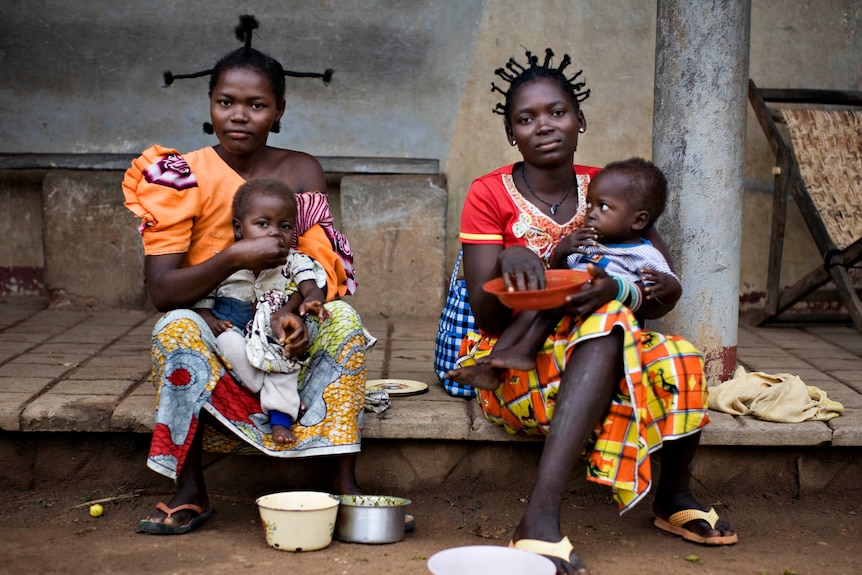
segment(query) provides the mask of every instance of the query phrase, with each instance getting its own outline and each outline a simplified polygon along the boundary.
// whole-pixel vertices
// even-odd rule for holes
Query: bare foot
[[[296,437],[290,429],[281,425],[272,425],[272,438],[275,443],[281,445],[285,445],[296,441]]]
[[[490,354],[484,358],[477,360],[477,364],[486,365],[502,369],[513,369],[523,371],[530,371],[536,368],[536,356],[535,352],[522,351],[515,347],[511,347],[501,350],[495,350]]]
[[[488,390],[494,390],[498,388],[502,382],[500,378],[502,371],[489,365],[481,365],[477,364],[450,370],[447,374],[447,378],[457,382],[466,384],[476,388]]]

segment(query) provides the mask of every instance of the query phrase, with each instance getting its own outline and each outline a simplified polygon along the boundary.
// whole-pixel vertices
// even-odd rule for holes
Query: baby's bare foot
[[[502,382],[500,378],[501,371],[489,365],[477,365],[479,364],[453,369],[447,373],[447,378],[457,382],[466,384],[479,389],[492,390],[496,389],[500,386]]]
[[[506,369],[513,369],[523,371],[529,371],[536,368],[536,362],[535,353],[529,352],[521,352],[515,348],[509,348],[492,353],[486,357],[484,363],[495,368]]]
[[[272,438],[275,443],[281,445],[285,445],[296,441],[296,437],[290,429],[281,425],[272,425]]]

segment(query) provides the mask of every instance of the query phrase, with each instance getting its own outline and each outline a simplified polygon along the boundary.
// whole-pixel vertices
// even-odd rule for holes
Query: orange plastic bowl
[[[485,283],[482,288],[487,292],[497,296],[503,304],[513,309],[528,310],[541,310],[555,308],[564,305],[567,296],[578,292],[582,286],[589,281],[591,277],[587,271],[560,269],[546,270],[546,288],[542,290],[512,291],[507,290],[502,278],[496,278]]]

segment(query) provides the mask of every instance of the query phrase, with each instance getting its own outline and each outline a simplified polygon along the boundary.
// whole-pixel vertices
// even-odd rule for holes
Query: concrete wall
[[[0,152],[136,152],[157,141],[186,151],[216,142],[200,130],[209,117],[207,78],[180,81],[163,89],[163,71],[194,72],[211,68],[218,58],[242,45],[233,35],[240,14],[254,14],[261,23],[252,45],[280,61],[289,70],[321,72],[330,67],[336,71],[329,87],[310,79],[287,79],[287,109],[280,134],[272,136],[271,144],[326,156],[372,156],[441,158],[447,155],[457,107],[466,78],[482,4],[481,0],[441,2],[385,0],[271,1],[199,0],[194,1],[154,0],[145,2],[94,0],[5,0],[0,7],[0,97],[11,104],[0,110],[4,128]]]
[[[42,244],[42,181],[46,173],[41,170],[27,170],[16,172],[0,172],[0,229],[4,230],[0,247],[0,295],[20,295],[27,296],[38,295],[44,292],[44,252]]]
[[[255,13],[262,23],[254,44],[296,70],[336,69],[330,87],[313,80],[288,80],[288,109],[282,133],[272,137],[272,143],[325,156],[377,156],[439,159],[448,187],[447,262],[454,261],[461,203],[472,178],[518,158],[505,139],[501,117],[490,113],[500,96],[489,92],[495,69],[512,56],[523,58],[523,46],[540,53],[547,45],[573,56],[572,70],[582,69],[592,96],[583,104],[588,123],[576,161],[596,165],[631,155],[651,156],[656,3],[604,0],[323,1],[155,1],[146,3],[97,1],[6,0],[0,7],[0,98],[1,152],[135,152],[156,141],[185,150],[214,142],[199,129],[207,118],[206,79],[184,81],[162,89],[162,71],[187,72],[207,68],[221,55],[239,45],[232,33],[239,13]],[[787,1],[752,0],[750,74],[760,86],[862,89],[862,4],[851,0]],[[756,307],[765,285],[772,159],[762,133],[749,112],[746,145],[747,192],[744,202],[740,289],[743,302]],[[38,267],[37,237],[20,216],[3,210],[0,221],[10,238],[0,248],[1,270]],[[785,259],[785,284],[795,280],[817,260],[816,250],[797,214],[792,213]],[[31,206],[34,197],[25,184],[15,192],[23,198],[0,199],[0,206]],[[13,192],[0,184],[0,196]]]
[[[605,2],[543,0],[541,13],[536,11],[536,3],[500,0],[486,3],[478,31],[474,59],[460,106],[451,153],[445,164],[450,194],[448,261],[454,261],[458,248],[456,241],[461,204],[472,179],[498,166],[520,159],[506,141],[501,117],[489,113],[500,97],[488,91],[496,68],[502,66],[510,56],[523,57],[522,45],[539,52],[548,45],[572,55],[575,69],[582,68],[592,96],[582,104],[589,128],[581,137],[576,162],[596,166],[631,155],[651,156],[656,16],[656,2],[609,1]],[[862,4],[850,0],[788,1],[752,0],[750,75],[761,87],[826,88],[862,90]],[[761,307],[766,284],[773,159],[764,136],[748,106],[745,173],[747,190],[744,199],[740,286],[741,310]],[[786,285],[794,282],[817,264],[819,254],[791,200],[782,279]]]

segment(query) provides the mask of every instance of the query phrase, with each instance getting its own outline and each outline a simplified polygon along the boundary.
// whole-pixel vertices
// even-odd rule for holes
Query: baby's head
[[[661,170],[650,161],[636,157],[625,160],[611,163],[605,166],[602,172],[620,173],[628,178],[627,194],[630,202],[635,210],[646,211],[650,217],[645,229],[653,225],[664,211],[667,199],[667,180]]]
[[[297,204],[294,192],[284,182],[273,179],[249,180],[239,187],[234,197],[232,206],[235,240],[246,239],[265,236],[282,235],[286,246],[290,247],[295,229],[297,213]]]
[[[627,160],[609,163],[591,181],[588,191],[588,209],[585,224],[597,228],[604,243],[621,243],[637,239],[654,224],[664,210],[667,199],[667,181],[661,170],[652,163],[641,158],[632,158]]]

